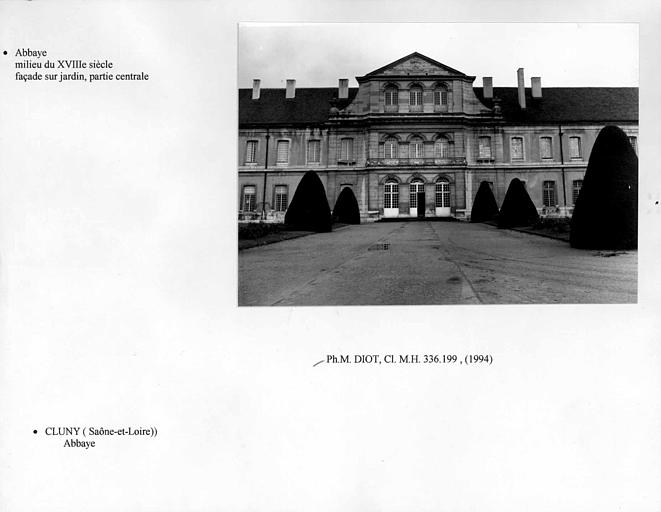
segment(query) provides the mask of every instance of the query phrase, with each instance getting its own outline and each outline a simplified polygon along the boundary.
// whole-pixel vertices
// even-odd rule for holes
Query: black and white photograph
[[[238,167],[239,306],[627,303],[637,302],[638,169],[638,25],[630,23],[472,23],[246,24],[239,24]]]
[[[122,0],[0,0],[0,512],[661,512],[661,174],[655,161],[661,146],[661,3],[650,0],[505,0],[281,0]]]

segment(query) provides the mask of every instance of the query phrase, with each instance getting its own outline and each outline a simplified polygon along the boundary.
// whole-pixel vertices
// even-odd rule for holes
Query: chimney
[[[531,79],[532,97],[533,98],[542,98],[541,77],[532,77]]]
[[[525,93],[524,76],[524,68],[520,68],[517,70],[518,88],[518,99],[521,109],[525,109],[526,107]]]
[[[296,80],[294,79],[287,79],[286,82],[286,99],[290,99],[295,97],[295,86]]]
[[[347,79],[339,79],[338,96],[339,99],[347,99],[348,97],[348,84],[349,80]]]
[[[252,99],[257,101],[260,97],[260,79],[255,79],[253,80]]]
[[[485,99],[493,99],[493,82],[492,77],[483,77],[483,94]]]

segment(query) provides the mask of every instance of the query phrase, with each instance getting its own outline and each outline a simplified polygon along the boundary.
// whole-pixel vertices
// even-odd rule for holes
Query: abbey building
[[[358,88],[349,88],[347,79],[340,79],[337,88],[295,88],[295,80],[288,80],[286,89],[261,89],[257,79],[251,89],[239,89],[239,191],[239,220],[281,221],[302,176],[308,171],[315,170],[324,185],[331,210],[342,189],[350,187],[357,200],[362,222],[384,218],[431,217],[469,218],[473,200],[481,182],[488,181],[500,207],[511,179],[521,179],[541,216],[571,215],[597,134],[605,125],[614,124],[623,129],[637,152],[638,120],[638,88],[579,87],[542,88],[540,77],[532,77],[530,87],[526,87],[523,69],[518,70],[518,87],[494,87],[490,77],[483,78],[483,87],[474,87],[475,78],[416,52],[357,78]]]

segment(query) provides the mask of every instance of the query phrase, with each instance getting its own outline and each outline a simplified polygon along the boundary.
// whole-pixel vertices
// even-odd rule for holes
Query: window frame
[[[393,179],[388,179],[384,184],[384,209],[390,209],[399,208],[399,183]]]
[[[321,164],[321,139],[309,139],[307,145],[306,160],[308,164]],[[310,150],[314,143],[317,145],[318,151],[316,160],[312,160],[310,157]]]
[[[409,87],[409,106],[410,110],[420,110],[423,108],[424,92],[424,88],[419,84],[414,84]],[[419,103],[416,103],[417,100],[415,100],[419,95]]]
[[[384,89],[384,108],[394,110],[398,108],[399,104],[399,88],[393,84],[388,84]],[[388,102],[390,98],[391,103]]]
[[[288,185],[284,184],[275,184],[274,187],[274,194],[273,207],[276,212],[285,212],[288,207]],[[284,188],[284,194],[278,191],[279,188]],[[282,201],[282,196],[284,196],[284,201]],[[281,206],[284,204],[284,207]]]
[[[384,140],[384,159],[395,159],[399,158],[399,141],[396,137],[390,136]],[[390,156],[388,154],[388,148],[392,149]]]
[[[257,186],[252,184],[245,184],[242,189],[241,200],[241,212],[253,212],[256,210],[256,206]],[[252,208],[245,209],[246,203],[246,189],[252,189],[253,191],[251,195],[253,199],[252,204]]]
[[[355,146],[354,137],[340,137],[340,157],[338,160],[342,162],[355,162]],[[345,142],[348,142],[347,149],[346,155],[345,153]]]
[[[291,140],[282,138],[277,140],[276,147],[276,165],[288,165],[290,161]],[[280,160],[280,144],[286,144],[286,154],[287,160]]]
[[[493,160],[492,137],[487,135],[478,135],[478,160]],[[488,141],[488,145],[486,147],[488,148],[489,154],[488,156],[482,156],[482,150],[483,146],[480,143],[485,140]]]
[[[554,208],[558,206],[557,197],[557,184],[555,180],[544,180],[542,186],[542,205],[547,208]],[[552,196],[548,198],[549,200],[547,202],[547,192],[552,193]],[[550,199],[554,199],[551,202]],[[553,204],[546,204],[551,203]]]
[[[423,159],[425,154],[424,147],[424,140],[418,136],[414,136],[409,140],[408,147],[408,159]],[[419,148],[419,151],[415,151],[420,154],[416,155],[418,156],[413,156],[412,151],[413,147]]]
[[[629,142],[632,147],[633,148],[635,153],[638,154],[638,146],[637,135],[627,135]]]
[[[436,181],[435,186],[435,208],[450,208],[450,181],[446,178],[441,178]],[[440,185],[441,190],[438,189]]]
[[[510,136],[510,162],[525,162],[525,138],[520,135]],[[514,141],[521,141],[521,158],[515,158],[514,153]]]
[[[246,142],[246,149],[244,157],[244,164],[257,164],[257,159],[258,143],[259,141],[255,139],[248,139]],[[252,152],[252,156],[249,150],[252,145],[255,148]]]
[[[572,135],[568,137],[568,142],[569,156],[570,160],[582,160],[583,158],[582,137],[578,135]],[[572,140],[577,140],[577,156],[572,155]]]
[[[417,199],[417,194],[421,192],[425,193],[425,185],[424,181],[420,178],[415,178],[410,181],[409,186],[409,208],[418,208]]]
[[[581,190],[583,186],[584,180],[585,179],[575,179],[577,180],[572,180],[572,204],[575,205]]]
[[[540,160],[546,161],[550,161],[554,160],[553,149],[553,137],[549,135],[543,135],[539,137],[539,148]],[[549,140],[549,145],[548,147],[550,156],[543,156],[543,141]]]

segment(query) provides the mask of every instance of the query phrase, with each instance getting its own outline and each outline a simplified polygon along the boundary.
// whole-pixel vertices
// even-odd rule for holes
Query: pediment
[[[466,76],[459,71],[423,55],[416,52],[365,75],[366,77],[383,76],[444,76],[457,75]]]

